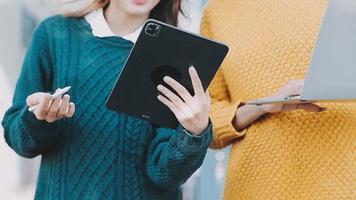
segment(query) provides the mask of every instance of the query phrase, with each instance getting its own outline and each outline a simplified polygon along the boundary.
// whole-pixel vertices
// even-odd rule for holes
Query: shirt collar
[[[96,37],[102,38],[106,37],[110,37],[117,36],[117,35],[113,33],[108,24],[104,16],[103,9],[101,8],[91,12],[85,16],[86,21],[88,22],[92,30],[92,34]],[[137,40],[143,27],[144,26],[141,26],[138,28],[133,32],[129,34],[122,36],[120,36],[124,39],[131,41],[132,43],[136,43]]]

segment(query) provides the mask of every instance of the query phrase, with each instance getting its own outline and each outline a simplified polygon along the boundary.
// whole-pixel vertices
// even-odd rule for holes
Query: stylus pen
[[[58,98],[59,97],[66,93],[70,90],[71,86],[70,86],[60,89],[53,94],[51,95],[52,99]],[[30,107],[29,107],[28,111],[31,112],[33,112],[38,106],[39,105],[35,105]]]

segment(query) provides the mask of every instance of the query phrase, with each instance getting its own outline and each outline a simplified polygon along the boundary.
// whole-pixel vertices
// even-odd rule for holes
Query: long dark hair
[[[160,1],[156,6],[151,12],[149,17],[158,20],[172,25],[177,26],[178,22],[178,17],[180,13],[184,15],[184,14],[182,10],[182,5],[181,5],[183,0],[160,0]],[[82,17],[95,10],[100,8],[104,8],[108,6],[110,2],[110,0],[94,0],[90,5],[83,9],[76,12],[66,14],[67,16]],[[70,2],[72,3],[76,1],[74,0]]]
[[[152,10],[150,14],[150,18],[151,18],[167,23],[172,25],[177,26],[178,22],[178,17],[180,13],[184,15],[184,14],[182,10],[182,0],[161,0],[156,7]]]

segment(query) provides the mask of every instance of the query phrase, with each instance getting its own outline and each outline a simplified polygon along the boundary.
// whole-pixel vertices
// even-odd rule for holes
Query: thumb
[[[39,94],[35,93],[31,95],[30,95],[26,98],[26,102],[27,106],[31,107],[32,106],[39,104],[39,98],[37,97],[38,95]]]
[[[41,99],[40,97],[44,95],[45,94],[47,93],[36,92],[38,93],[34,93],[30,95],[26,98],[26,102],[27,106],[31,107],[39,104]]]
[[[308,112],[320,112],[326,109],[324,108],[323,108],[315,104],[307,103],[309,104],[300,104],[298,105],[298,109],[302,109]]]

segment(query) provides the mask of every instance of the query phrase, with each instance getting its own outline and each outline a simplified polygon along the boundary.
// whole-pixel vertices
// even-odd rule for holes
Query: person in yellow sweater
[[[304,78],[328,3],[326,0],[267,0],[263,1],[241,0],[211,0],[206,7],[202,23],[202,33],[206,36],[229,44],[230,52],[209,88],[213,104],[211,116],[215,133],[212,148],[220,149],[232,144],[224,193],[225,200],[261,200],[272,199],[305,200],[347,200],[356,199],[356,104],[349,103],[308,104],[255,106],[245,105],[244,102],[263,97],[297,95],[301,93]]]

